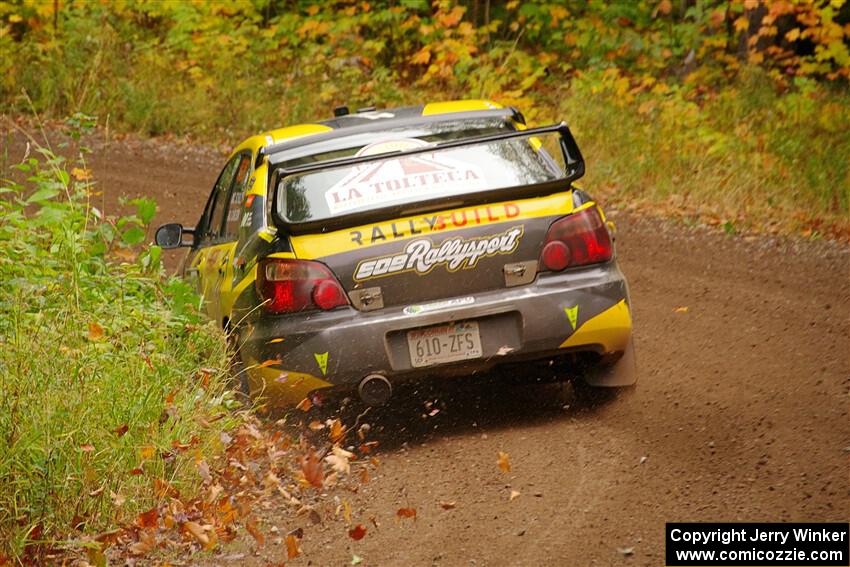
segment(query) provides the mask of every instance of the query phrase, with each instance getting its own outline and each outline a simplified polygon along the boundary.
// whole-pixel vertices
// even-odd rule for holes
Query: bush
[[[96,534],[125,522],[173,491],[191,493],[197,483],[196,460],[218,450],[220,430],[233,422],[225,408],[231,401],[225,387],[226,348],[222,332],[199,318],[198,299],[182,280],[163,280],[158,247],[140,247],[157,206],[150,200],[135,200],[136,214],[119,219],[105,218],[88,203],[94,184],[83,162],[73,166],[47,149],[37,147],[37,154],[15,167],[26,182],[5,181],[0,189],[0,383],[0,552],[22,559]]]

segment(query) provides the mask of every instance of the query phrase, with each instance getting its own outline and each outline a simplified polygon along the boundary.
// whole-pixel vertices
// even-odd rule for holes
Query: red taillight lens
[[[566,268],[609,261],[612,256],[612,244],[607,228],[596,206],[581,210],[553,223],[548,232],[541,255],[541,270],[558,271]]]
[[[317,262],[289,259],[270,258],[260,262],[258,268],[257,291],[265,309],[273,313],[286,313],[317,309],[328,310],[348,303],[346,295],[339,283],[327,267]]]

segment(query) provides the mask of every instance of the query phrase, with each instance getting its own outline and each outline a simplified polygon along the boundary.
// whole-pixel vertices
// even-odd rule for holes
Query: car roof
[[[265,155],[270,155],[304,143],[302,138],[311,136],[310,142],[345,136],[361,132],[378,131],[408,125],[459,119],[490,118],[512,119],[520,123],[524,122],[522,115],[514,108],[505,109],[497,103],[482,99],[437,102],[420,105],[385,109],[365,108],[326,120],[290,126],[267,131],[249,138],[234,149],[232,155],[247,150],[254,152],[260,150]]]

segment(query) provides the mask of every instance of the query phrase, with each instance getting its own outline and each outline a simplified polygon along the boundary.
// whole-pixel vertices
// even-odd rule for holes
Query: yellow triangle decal
[[[577,319],[578,305],[571,307],[565,307],[564,310],[569,320],[573,330],[576,330],[577,324]]]
[[[321,371],[322,375],[326,375],[327,371],[328,357],[328,351],[323,353],[314,353],[314,356]]]

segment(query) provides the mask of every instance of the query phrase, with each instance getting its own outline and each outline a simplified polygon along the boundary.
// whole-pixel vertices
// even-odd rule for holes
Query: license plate
[[[482,356],[482,352],[478,322],[470,321],[408,331],[407,336],[411,363],[414,368],[478,358]]]

